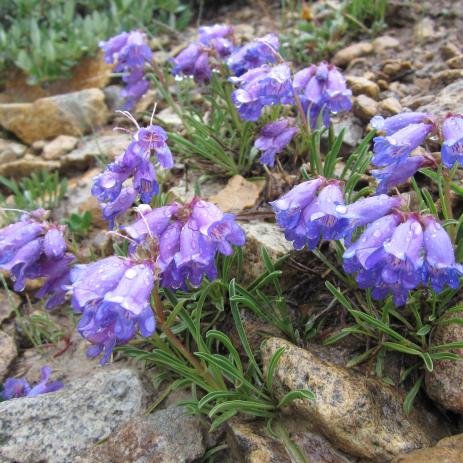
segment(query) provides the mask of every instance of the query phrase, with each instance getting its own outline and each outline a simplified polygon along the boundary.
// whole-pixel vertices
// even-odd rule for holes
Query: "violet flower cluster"
[[[380,116],[375,116],[371,122],[371,126],[385,134],[374,138],[374,155],[371,163],[384,168],[372,170],[372,174],[379,182],[376,193],[385,193],[394,186],[404,183],[421,168],[433,165],[435,162],[429,153],[425,155],[412,155],[412,152],[430,138],[440,138],[442,142],[441,159],[444,166],[450,169],[457,163],[463,166],[463,116],[449,114],[442,120],[427,113],[417,112],[410,112],[396,115],[385,119]]]
[[[389,212],[401,203],[400,199],[389,197],[385,195],[362,199],[347,206],[344,204],[343,193],[340,182],[336,180],[328,180],[320,176],[319,178],[299,184],[279,199],[270,203],[276,215],[276,221],[285,231],[285,236],[288,241],[293,241],[294,248],[300,250],[306,246],[311,250],[318,246],[321,239],[330,240],[349,239],[356,228],[365,225]]]
[[[109,164],[103,173],[94,178],[92,193],[102,205],[103,217],[109,221],[110,228],[114,228],[115,218],[128,210],[138,198],[144,203],[148,203],[159,191],[155,167],[151,159],[153,155],[163,168],[168,169],[173,166],[173,160],[171,152],[166,142],[168,137],[166,133],[161,127],[152,124],[147,127],[138,129],[126,151],[122,155],[118,156],[114,162]],[[132,177],[132,186],[126,186],[122,184]]]
[[[243,230],[236,223],[232,215],[223,213],[216,205],[195,198],[191,203],[184,206],[175,203],[152,210],[147,206],[139,208],[140,219],[124,228],[131,243],[128,257],[112,256],[93,263],[74,267],[71,272],[72,305],[76,311],[83,314],[78,326],[79,333],[92,344],[87,351],[89,358],[102,354],[101,365],[108,361],[115,346],[128,343],[138,332],[145,337],[152,335],[156,325],[150,302],[151,294],[155,284],[174,289],[187,289],[187,282],[198,287],[205,276],[213,280],[217,275],[215,260],[217,252],[226,255],[233,253],[232,245],[242,246],[245,239]]]
[[[437,293],[442,292],[446,286],[456,289],[460,284],[459,278],[463,275],[463,266],[456,263],[453,246],[449,235],[433,216],[394,211],[370,224],[355,243],[348,248],[344,255],[344,268],[349,273],[356,273],[356,279],[360,288],[371,288],[373,299],[383,299],[391,294],[397,307],[405,304],[410,292],[420,285],[429,286]]]
[[[172,72],[174,76],[180,75],[193,77],[195,81],[200,82],[209,81],[212,75],[211,64],[212,66],[211,58],[216,57],[218,62],[227,58],[232,52],[234,47],[232,38],[233,36],[233,30],[231,26],[224,24],[217,24],[213,26],[207,26],[199,28],[199,36],[198,41],[191,44],[170,61],[174,64]]]
[[[312,65],[296,73],[293,81],[294,91],[298,96],[304,112],[308,115],[310,125],[313,129],[317,127],[317,122],[320,116],[325,127],[330,126],[330,116],[337,113],[350,111],[352,107],[352,92],[347,87],[345,79],[339,70],[333,65],[323,62],[318,65]]]
[[[14,291],[24,291],[26,279],[46,278],[45,282],[35,296],[41,298],[48,297],[46,308],[52,308],[64,303],[66,291],[65,287],[69,282],[69,267],[75,258],[72,254],[66,252],[66,242],[64,236],[64,227],[52,224],[45,220],[47,213],[42,208],[31,213],[23,214],[19,221],[0,229],[0,269],[8,271],[14,282]]]
[[[52,370],[48,365],[41,368],[41,380],[34,386],[32,388],[26,379],[7,378],[3,386],[2,396],[3,400],[9,400],[14,398],[29,397],[34,397],[43,394],[57,391],[63,387],[63,384],[59,381],[49,382]]]
[[[133,31],[128,33],[124,32],[111,38],[107,41],[103,41],[98,44],[103,51],[105,61],[109,64],[115,64],[114,71],[122,73],[122,79],[126,84],[120,95],[126,100],[124,109],[130,110],[141,97],[145,94],[149,87],[149,82],[145,77],[145,64],[152,61],[152,52],[147,43],[146,36],[140,31]]]
[[[313,250],[322,239],[331,240],[344,240],[348,246],[344,256],[344,268],[347,273],[355,273],[359,288],[372,288],[372,298],[383,299],[391,294],[396,305],[400,306],[406,303],[409,293],[421,285],[430,287],[439,294],[445,287],[458,288],[463,271],[463,265],[456,263],[453,246],[449,235],[433,216],[400,211],[401,199],[383,194],[362,199],[345,206],[342,190],[338,181],[325,179],[321,177],[314,180],[303,182],[279,199],[271,203],[276,215],[277,222],[285,231],[285,237],[294,244],[295,249],[301,249],[305,246]],[[359,238],[352,243],[352,237],[355,229],[367,226]]]

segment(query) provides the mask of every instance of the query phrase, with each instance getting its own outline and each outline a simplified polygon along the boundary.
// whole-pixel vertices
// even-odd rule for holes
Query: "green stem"
[[[444,169],[443,174],[443,187],[444,199],[447,212],[449,219],[453,219],[453,213],[451,193],[451,185],[453,176],[451,171],[448,169]],[[452,225],[449,231],[451,237],[453,242],[455,241],[455,234],[456,230],[454,225]]]
[[[170,328],[171,327],[165,325],[164,308],[162,301],[159,294],[158,286],[156,285],[153,291],[154,303],[154,307],[157,318],[158,325],[173,347],[175,347],[192,366],[203,379],[214,389],[220,390],[221,388],[212,376],[184,345],[176,336]]]
[[[233,87],[227,83],[226,82],[224,89],[224,96],[227,107],[232,118],[233,124],[237,130],[241,133],[242,127],[242,123],[239,114],[238,114],[236,109],[231,98],[231,91]]]

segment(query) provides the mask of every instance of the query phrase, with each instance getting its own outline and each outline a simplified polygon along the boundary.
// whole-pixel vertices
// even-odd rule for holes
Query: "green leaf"
[[[308,390],[301,389],[297,389],[289,392],[278,402],[277,408],[282,408],[288,405],[295,400],[301,399],[310,400],[315,400],[315,395],[312,391]]]
[[[278,362],[281,357],[285,351],[286,349],[285,347],[281,347],[276,351],[269,363],[267,374],[267,386],[270,392],[271,390],[272,392],[273,384],[273,378],[275,369]]]
[[[407,394],[404,400],[403,407],[404,410],[407,415],[411,412],[413,405],[413,403],[420,389],[422,383],[424,379],[424,375],[421,375]]]

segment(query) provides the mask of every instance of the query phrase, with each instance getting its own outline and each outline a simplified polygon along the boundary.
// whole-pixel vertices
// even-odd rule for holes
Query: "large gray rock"
[[[12,132],[25,142],[30,144],[37,140],[54,138],[63,134],[80,136],[93,130],[107,121],[108,115],[104,94],[100,89],[94,88],[38,99],[32,103],[18,103],[0,104],[0,126]]]
[[[145,406],[145,390],[137,373],[130,369],[102,371],[92,376],[65,385],[60,391],[31,398],[13,399],[0,404],[0,461],[7,462],[35,463],[42,461],[49,463],[74,463],[76,456],[97,442],[109,437],[118,425],[143,411]]]
[[[172,406],[151,415],[136,417],[118,427],[107,441],[100,445],[96,445],[87,453],[80,458],[75,459],[75,463],[185,463],[191,462],[202,456],[206,452],[205,438],[207,429],[201,423],[198,417],[186,415],[187,410],[183,407]]]
[[[324,361],[310,351],[297,347],[285,340],[270,337],[262,346],[263,363],[266,370],[272,357],[278,348],[282,347],[286,349],[276,366],[274,378],[274,394],[279,399],[292,389],[311,389],[317,397],[314,401],[296,400],[291,404],[291,412],[310,420],[331,442],[335,446],[350,454],[378,463],[388,462],[396,455],[418,448],[430,446],[445,435],[446,428],[433,416],[417,406],[408,417],[403,410],[403,397],[393,388],[376,379],[369,378],[349,370]]]
[[[444,114],[448,112],[459,114],[463,113],[463,78],[456,81],[445,87],[436,94],[430,101],[416,108],[417,111],[430,112],[434,114]]]
[[[452,352],[462,356],[459,361],[443,360],[435,361],[433,372],[426,372],[426,389],[429,396],[447,409],[461,414],[463,411],[463,349],[451,349]],[[456,323],[450,324],[442,324],[437,327],[432,336],[432,342],[435,346],[448,343],[461,341],[463,338],[463,325]],[[450,313],[445,315],[444,319],[448,320],[452,318],[463,317],[463,312],[458,313]]]

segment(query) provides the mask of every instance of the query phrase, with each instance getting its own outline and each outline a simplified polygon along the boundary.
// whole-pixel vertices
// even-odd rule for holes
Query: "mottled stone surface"
[[[288,463],[292,462],[287,450],[282,442],[269,434],[263,420],[248,422],[233,419],[227,425],[227,441],[234,461],[249,463]],[[289,419],[283,418],[280,422],[285,431],[311,463],[347,463],[357,461],[355,458],[351,458],[334,448],[324,437],[313,432],[308,421],[293,417]]]
[[[460,114],[463,113],[463,78],[458,80],[445,87],[441,90],[427,102],[427,101],[422,105],[415,108],[417,111],[430,112],[437,114],[441,113],[444,114],[448,112]]]
[[[65,384],[64,388],[54,393],[46,394],[32,398],[15,399],[0,403],[0,461],[7,462],[36,463],[43,460],[49,463],[73,463],[77,455],[97,442],[110,436],[113,430],[121,423],[142,412],[145,406],[145,390],[137,373],[130,369],[118,369],[99,372],[91,376]]]
[[[65,154],[69,152],[74,149],[78,142],[78,138],[70,135],[60,135],[44,146],[42,155],[45,159],[50,160],[56,160],[61,158]]]
[[[437,443],[435,447],[416,450],[406,454],[400,455],[394,459],[391,463],[461,463],[463,460],[463,434],[459,434],[457,435],[448,437],[441,440]]]
[[[351,89],[354,95],[359,95],[364,94],[371,98],[376,99],[378,98],[380,93],[380,89],[378,85],[374,82],[366,78],[362,77],[349,75],[346,78],[348,85]]]
[[[187,410],[183,407],[172,406],[147,416],[136,417],[124,423],[116,429],[108,440],[100,445],[96,445],[87,453],[76,459],[74,463],[189,463],[202,456],[206,450],[204,437],[207,430],[197,417],[186,415]]]
[[[24,159],[19,159],[14,161],[3,163],[5,164],[0,165],[0,175],[8,177],[18,178],[26,176],[30,176],[33,172],[47,171],[51,171],[60,168],[60,163],[56,161],[48,161],[38,158],[34,159],[30,158],[26,158]]]
[[[17,355],[17,350],[16,345],[14,340],[11,336],[4,332],[0,330],[0,383],[4,380],[8,374],[9,367]]]
[[[375,379],[366,377],[344,368],[339,367],[324,361],[309,351],[295,346],[287,341],[277,338],[271,338],[261,346],[265,370],[271,358],[278,348],[285,347],[285,351],[275,369],[274,384],[274,392],[279,399],[292,389],[311,389],[316,395],[315,401],[297,400],[291,405],[291,412],[307,418],[337,447],[350,454],[380,463],[389,461],[398,454],[418,448],[431,446],[441,437],[445,435],[445,429],[434,416],[421,409],[415,409],[408,417],[403,410],[403,397],[394,389]]]
[[[362,94],[358,96],[353,98],[353,111],[356,116],[364,122],[368,123],[374,116],[378,114],[379,110],[379,106],[378,102],[368,96]]]
[[[20,103],[0,104],[0,126],[14,133],[23,141],[29,144],[37,140],[54,138],[63,134],[80,136],[104,124],[108,117],[104,94],[100,89],[93,88],[55,96],[40,98],[32,103]]]
[[[434,367],[433,372],[426,372],[426,390],[429,396],[447,409],[459,413],[463,413],[463,349],[453,349],[449,351],[462,355],[462,359],[455,361],[446,360],[434,361]],[[434,332],[431,339],[434,346],[455,342],[461,342],[463,338],[463,325],[455,323],[451,324],[447,324],[439,325]],[[458,313],[450,313],[445,315],[443,319],[459,318],[463,318],[463,312]]]

